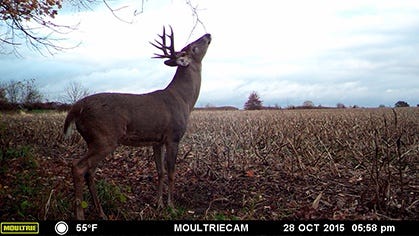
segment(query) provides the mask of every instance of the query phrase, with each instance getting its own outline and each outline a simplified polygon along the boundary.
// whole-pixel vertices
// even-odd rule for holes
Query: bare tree
[[[2,86],[5,94],[4,95],[7,101],[11,103],[18,103],[27,104],[31,103],[40,102],[42,99],[42,95],[38,88],[36,84],[36,80],[34,79],[31,79],[27,80],[19,81],[11,80],[7,83],[6,83]]]
[[[5,88],[6,96],[7,100],[11,103],[18,103],[21,95],[21,92],[22,82],[13,80],[11,80],[5,84]]]
[[[72,104],[84,97],[85,97],[91,94],[91,92],[80,83],[78,82],[73,82],[70,82],[68,86],[65,89],[64,102],[67,102]]]
[[[21,93],[21,97],[20,102],[24,104],[30,104],[38,102],[41,102],[42,98],[42,94],[40,92],[38,87],[35,82],[35,79],[31,79],[29,80],[25,80],[23,81],[21,89],[22,89]]]
[[[0,103],[5,102],[7,102],[6,93],[6,85],[4,83],[0,83]]]
[[[34,79],[28,79],[30,80],[19,81],[11,80],[7,83],[1,86],[4,93],[4,96],[8,102],[16,104],[19,103],[24,104],[28,104],[37,102],[41,102],[42,98],[42,95],[39,90],[36,84],[36,80]]]

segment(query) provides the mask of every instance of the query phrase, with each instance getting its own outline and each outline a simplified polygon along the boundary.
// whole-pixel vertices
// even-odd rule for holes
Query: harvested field
[[[177,209],[156,210],[157,177],[151,148],[120,147],[100,164],[96,175],[98,191],[105,213],[113,220],[188,219],[292,220],[297,219],[370,219],[387,220],[392,219],[419,220],[419,171],[419,108],[400,108],[396,109],[343,109],[309,110],[235,111],[194,111],[191,116],[188,130],[181,143],[177,163],[175,203]],[[33,220],[72,219],[74,190],[70,173],[72,160],[83,155],[86,149],[84,142],[77,132],[68,140],[63,139],[62,130],[65,113],[45,113],[41,114],[0,114],[0,220]],[[86,218],[96,220],[97,216],[86,187]]]

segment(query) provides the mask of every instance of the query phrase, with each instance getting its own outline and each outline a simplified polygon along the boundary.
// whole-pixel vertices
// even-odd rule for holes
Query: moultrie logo
[[[0,228],[1,234],[39,234],[39,223],[37,222],[1,222],[1,230]]]

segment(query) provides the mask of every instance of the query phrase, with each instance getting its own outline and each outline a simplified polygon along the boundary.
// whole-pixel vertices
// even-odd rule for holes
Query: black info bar
[[[31,234],[42,235],[311,235],[313,234],[322,235],[326,234],[331,235],[416,235],[415,231],[417,222],[413,221],[41,221],[37,222],[1,222],[1,235],[14,234],[23,234],[27,235]]]

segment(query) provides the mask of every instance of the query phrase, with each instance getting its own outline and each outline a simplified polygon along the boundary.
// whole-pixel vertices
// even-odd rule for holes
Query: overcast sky
[[[196,106],[215,105],[231,105],[241,108],[252,91],[257,91],[265,105],[300,105],[308,99],[316,105],[334,106],[338,103],[370,107],[375,107],[381,104],[393,106],[398,100],[403,100],[414,106],[419,103],[419,1],[365,1],[335,1],[298,1],[192,0],[194,6],[198,5],[198,14],[205,27],[198,24],[189,39],[194,23],[191,8],[182,0],[162,0],[144,1],[144,12],[134,17],[134,10],[141,10],[141,0],[122,1],[110,1],[114,9],[123,8],[116,13],[122,19],[134,22],[130,24],[117,20],[103,4],[88,10],[67,9],[58,18],[59,22],[70,25],[80,23],[77,30],[65,36],[64,45],[81,45],[76,48],[52,55],[43,56],[24,48],[19,49],[23,59],[12,55],[0,55],[0,81],[19,80],[35,78],[43,94],[50,101],[59,100],[70,82],[75,81],[95,92],[114,92],[143,93],[165,88],[175,74],[175,69],[165,66],[162,60],[150,58],[156,50],[148,42],[154,40],[161,31],[163,25],[172,25],[175,32],[175,44],[177,50],[206,33],[211,33],[213,40],[204,59],[201,92]]]

